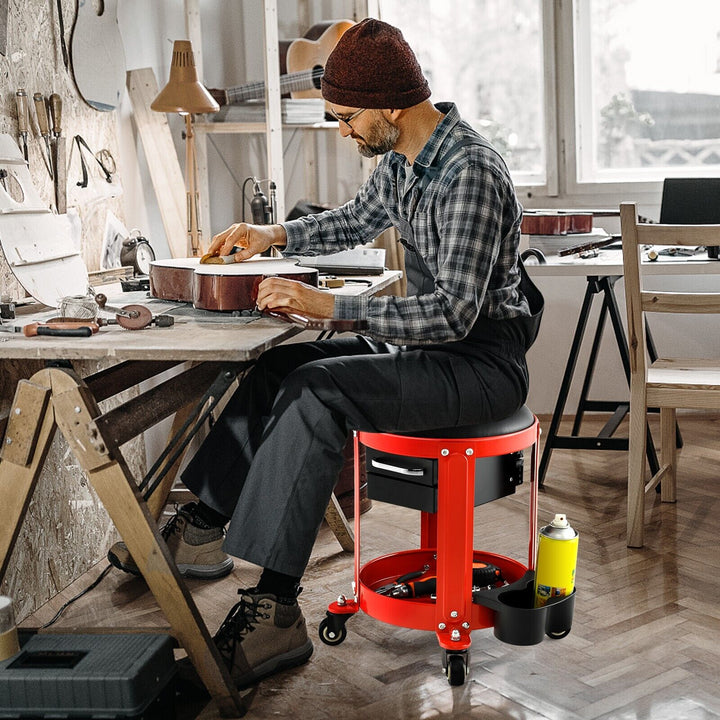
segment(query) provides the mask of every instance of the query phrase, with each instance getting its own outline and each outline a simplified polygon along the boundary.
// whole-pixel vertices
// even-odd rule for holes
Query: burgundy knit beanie
[[[414,53],[405,40],[400,30],[380,20],[368,18],[346,30],[326,61],[322,83],[322,95],[326,101],[342,106],[372,109],[399,109],[411,107],[427,99],[431,92]]]

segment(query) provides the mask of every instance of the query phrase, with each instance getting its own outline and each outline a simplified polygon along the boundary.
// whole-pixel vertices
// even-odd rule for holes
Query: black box
[[[437,486],[438,480],[437,459],[417,458],[391,454],[366,447],[367,486],[369,498],[426,512],[437,513]],[[514,493],[515,487],[523,482],[523,454],[521,451],[502,456],[475,459],[475,506],[483,504]]]
[[[135,634],[40,634],[31,636],[17,654],[0,663],[0,718],[130,718],[148,720],[152,718],[173,718],[175,714],[174,699],[176,666],[173,653],[174,641],[168,634],[139,633]]]

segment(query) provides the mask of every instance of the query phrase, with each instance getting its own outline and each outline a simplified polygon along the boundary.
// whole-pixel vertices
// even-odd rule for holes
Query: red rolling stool
[[[443,669],[451,685],[462,685],[467,675],[471,630],[493,627],[498,639],[521,646],[539,643],[545,634],[553,638],[564,637],[570,631],[575,593],[538,609],[534,607],[534,570],[537,547],[537,450],[540,430],[538,420],[526,406],[499,422],[411,434],[355,432],[355,558],[353,598],[342,596],[330,605],[319,629],[320,639],[331,646],[346,639],[346,620],[360,610],[377,619],[397,626],[435,631],[443,654]],[[511,558],[473,549],[474,506],[512,494],[523,479],[523,451],[531,447],[528,565]],[[421,548],[388,554],[360,565],[359,461],[360,443],[366,447],[368,496],[378,500],[421,510]]]

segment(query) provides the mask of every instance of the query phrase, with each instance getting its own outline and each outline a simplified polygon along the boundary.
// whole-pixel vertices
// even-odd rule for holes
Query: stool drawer
[[[366,447],[367,488],[369,498],[426,512],[437,512],[437,492],[438,476],[436,459],[409,457],[385,453]],[[479,458],[475,460],[475,506],[490,502],[515,492],[515,487],[523,482],[523,452],[517,452],[502,456]]]

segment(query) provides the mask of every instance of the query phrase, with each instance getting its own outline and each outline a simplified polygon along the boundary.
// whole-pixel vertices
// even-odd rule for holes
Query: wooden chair
[[[676,408],[720,409],[720,357],[708,359],[688,358],[659,358],[653,362],[648,361],[645,327],[645,312],[720,314],[720,293],[674,292],[646,291],[643,281],[641,254],[643,246],[720,246],[720,225],[678,225],[639,223],[635,203],[622,203],[620,208],[631,375],[628,480],[627,546],[643,547],[645,494],[661,482],[661,501],[675,503],[677,462],[676,435]],[[648,407],[660,409],[661,438],[661,455],[660,470],[645,484],[646,423]]]

